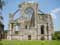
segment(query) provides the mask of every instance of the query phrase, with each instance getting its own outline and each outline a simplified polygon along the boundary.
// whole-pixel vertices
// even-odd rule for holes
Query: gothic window
[[[18,23],[16,23],[14,27],[15,32],[16,31],[19,31],[20,28],[20,24]]]
[[[44,25],[42,25],[41,28],[41,34],[44,34]]]
[[[18,31],[19,30],[17,24],[16,26],[16,30],[14,31]]]
[[[25,13],[24,17],[27,19],[31,19],[32,16],[34,11],[33,12],[33,8],[29,7],[25,9],[24,12]]]
[[[14,28],[15,32],[15,34],[18,34],[19,32],[19,26],[17,24]]]

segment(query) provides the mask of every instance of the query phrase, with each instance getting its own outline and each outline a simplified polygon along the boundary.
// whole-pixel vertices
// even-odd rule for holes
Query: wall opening
[[[44,34],[44,25],[42,25],[41,28],[41,34]]]
[[[31,40],[31,35],[28,35],[28,40]]]
[[[44,40],[44,36],[40,38],[42,39],[40,40]]]

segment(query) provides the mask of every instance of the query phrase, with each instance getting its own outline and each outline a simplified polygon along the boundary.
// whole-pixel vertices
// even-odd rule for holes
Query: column
[[[9,36],[8,36],[10,40],[12,39],[13,27],[13,23],[10,23],[10,31],[8,32],[10,32]]]
[[[38,28],[37,33],[37,39],[40,40],[41,36],[41,24],[38,24],[37,30]]]
[[[9,24],[9,31],[7,37],[8,40],[11,40],[11,32],[12,34],[11,29],[11,24]]]
[[[14,24],[13,31],[14,34],[16,30],[16,24]]]
[[[47,39],[47,30],[46,29],[47,25],[45,23],[44,25],[44,37],[46,41]]]
[[[52,40],[52,36],[51,33],[52,35],[51,28],[50,24],[48,24],[48,25],[48,36],[49,34],[48,39],[51,40]]]

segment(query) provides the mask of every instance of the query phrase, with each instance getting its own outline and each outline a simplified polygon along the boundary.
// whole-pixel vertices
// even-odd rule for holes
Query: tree
[[[54,35],[52,37],[53,40],[60,40],[60,31],[56,31],[55,33],[54,31]]]
[[[2,10],[4,5],[5,5],[5,4],[4,0],[2,0],[4,1],[0,0],[0,10]]]
[[[7,37],[8,30],[4,30],[3,35],[3,39],[6,39]]]
[[[2,15],[3,5],[4,7],[5,3],[4,0],[2,0],[4,1],[0,0],[0,15]],[[3,20],[3,18],[4,17],[0,16],[0,20]]]
[[[3,7],[5,4],[4,0],[0,0],[0,15],[3,15],[2,14]],[[2,36],[1,35],[3,35],[1,30],[0,36],[1,38]],[[0,20],[3,19],[2,16],[0,16]],[[0,40],[1,40],[1,39],[0,38]]]

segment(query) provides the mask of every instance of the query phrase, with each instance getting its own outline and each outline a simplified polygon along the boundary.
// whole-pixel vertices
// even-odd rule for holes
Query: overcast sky
[[[57,31],[60,29],[59,26],[60,28],[60,19],[59,21],[60,17],[60,0],[5,0],[6,5],[4,7],[2,13],[4,14],[2,16],[4,17],[4,21],[3,22],[5,26],[5,30],[9,28],[7,28],[8,26],[8,17],[9,13],[14,13],[18,8],[18,4],[19,4],[25,1],[25,2],[32,1],[37,2],[39,5],[39,9],[43,11],[45,13],[50,13],[51,14],[53,18],[54,30]],[[16,17],[18,17],[19,13],[18,14],[17,12]]]

